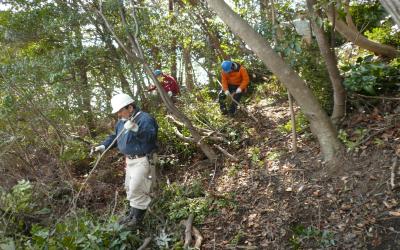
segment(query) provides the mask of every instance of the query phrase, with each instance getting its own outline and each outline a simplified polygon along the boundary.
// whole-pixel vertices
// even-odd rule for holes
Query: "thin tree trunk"
[[[122,65],[121,64],[121,58],[117,50],[113,44],[112,43],[112,39],[109,32],[107,32],[107,29],[104,23],[104,21],[100,20],[99,19],[100,23],[96,22],[89,14],[89,19],[93,22],[96,28],[96,31],[99,33],[102,40],[106,45],[110,53],[110,55],[119,79],[120,80],[121,88],[124,92],[130,94],[128,95],[134,96],[132,90],[128,81],[124,74]],[[88,11],[84,6],[83,6],[86,11]]]
[[[380,1],[382,5],[385,9],[391,16],[392,18],[399,27],[400,27],[400,1],[398,0],[380,0]]]
[[[81,102],[82,106],[81,107],[84,119],[85,119],[91,137],[94,137],[96,134],[95,130],[96,128],[92,111],[91,102],[91,89],[89,85],[87,73],[88,71],[88,64],[86,56],[84,52],[84,48],[82,43],[83,37],[79,21],[75,21],[70,30],[73,31],[75,35],[73,39],[75,39],[74,41],[80,54],[79,58],[75,61],[75,65],[76,69],[74,69],[77,73],[76,78],[78,85],[78,89],[80,92]],[[76,13],[78,13],[78,6],[76,2],[72,2],[71,6]]]
[[[334,161],[336,155],[342,146],[337,137],[336,131],[332,123],[329,118],[323,110],[315,97],[305,83],[294,70],[289,67],[283,60],[266,42],[258,33],[236,13],[222,0],[206,0],[212,9],[217,12],[218,16],[236,33],[241,37],[264,63],[278,78],[288,89],[302,109],[310,122],[311,129],[315,134],[318,139],[325,161]]]
[[[296,123],[293,105],[293,99],[291,94],[289,90],[287,90],[288,94],[289,110],[290,115],[291,119],[292,131],[292,145],[293,153],[297,153],[297,138]],[[274,6],[274,0],[271,0],[271,18],[272,26],[275,28],[279,27],[276,23],[275,9]],[[276,46],[278,43],[278,38],[276,34],[274,34],[273,39]],[[281,58],[282,56],[280,52],[279,51],[278,54]]]
[[[112,44],[110,39],[109,38],[105,38],[103,41],[105,42],[111,53],[111,56],[113,56],[114,60],[113,60],[115,64],[115,68],[117,72],[118,76],[120,80],[122,90],[126,93],[132,96],[133,96],[133,93],[131,89],[128,81],[125,76],[123,72],[121,63],[120,61],[121,59],[114,45]],[[104,26],[103,25],[103,29],[106,30]]]
[[[271,15],[271,11],[269,11],[269,7],[272,3],[271,4],[269,0],[259,0],[260,12],[261,22],[263,23],[267,22],[267,21],[272,19]]]
[[[333,88],[334,102],[333,112],[331,116],[332,121],[335,125],[344,117],[345,113],[345,101],[346,93],[344,88],[342,84],[342,78],[338,69],[337,64],[336,56],[333,50],[330,46],[327,38],[322,28],[317,24],[316,20],[321,17],[315,12],[313,7],[317,1],[313,0],[307,0],[307,4],[309,12],[311,16],[311,25],[314,32],[316,36],[317,41],[321,54],[325,61],[331,82]]]
[[[175,35],[172,39],[171,46],[170,57],[170,73],[176,80],[177,78],[177,40]],[[168,24],[172,27],[175,24],[176,20],[174,10],[174,0],[169,0],[169,14],[171,15],[170,24]]]
[[[193,73],[192,75],[193,70],[191,62],[190,51],[191,50],[187,47],[184,47],[183,52],[184,61],[185,75],[185,82],[188,92],[191,92],[194,88]]]
[[[288,96],[289,106],[291,120],[292,128],[292,147],[293,153],[297,153],[297,138],[296,123],[294,111],[293,104],[292,96],[291,96],[290,92],[288,92]]]
[[[385,56],[389,58],[394,58],[400,56],[400,52],[391,46],[378,43],[372,41],[368,39],[359,32],[348,26],[345,22],[340,19],[339,13],[332,7],[328,7],[328,9],[326,12],[328,17],[331,22],[335,24],[334,26],[337,31],[344,37],[349,41],[365,49],[375,53],[379,55]]]
[[[203,14],[206,16],[201,16],[198,14],[194,12],[191,13],[197,20],[208,38],[208,42],[214,50],[214,51],[217,56],[216,61],[226,60],[230,59],[229,57],[222,48],[221,45],[220,41],[216,34],[218,34],[218,30],[217,30],[212,26],[208,20],[209,15],[209,11],[203,9],[201,4],[196,0],[189,0],[189,4],[193,6],[193,7],[197,7],[202,8]],[[181,0],[177,0],[177,1],[181,6],[185,6],[187,3]]]

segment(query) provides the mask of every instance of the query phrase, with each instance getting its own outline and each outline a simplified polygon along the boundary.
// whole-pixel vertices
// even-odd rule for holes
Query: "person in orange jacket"
[[[222,89],[219,95],[219,101],[221,112],[225,115],[229,115],[233,116],[237,109],[237,104],[233,101],[228,111],[225,102],[227,95],[232,95],[234,100],[239,103],[242,96],[243,92],[245,92],[249,83],[249,77],[246,68],[238,63],[230,61],[223,61],[221,65],[222,69],[221,75]]]

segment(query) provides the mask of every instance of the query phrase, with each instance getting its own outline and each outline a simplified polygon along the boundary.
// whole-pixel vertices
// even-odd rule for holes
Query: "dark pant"
[[[225,94],[223,90],[221,90],[221,91],[219,94],[219,99],[220,109],[223,114],[229,114],[233,115],[236,111],[237,109],[237,105],[233,100],[229,110],[227,110],[226,105],[226,100],[227,96]],[[236,89],[240,86],[232,85],[228,85],[228,89],[231,94],[236,93]],[[237,102],[239,103],[240,99],[241,99],[242,93],[237,93],[239,94],[234,94],[233,99]]]

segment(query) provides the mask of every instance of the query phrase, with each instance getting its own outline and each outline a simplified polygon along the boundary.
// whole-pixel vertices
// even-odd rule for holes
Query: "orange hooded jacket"
[[[245,91],[249,83],[249,77],[246,69],[241,65],[239,71],[232,71],[228,73],[226,73],[222,71],[221,76],[223,92],[224,91],[228,89],[228,85],[234,85],[239,86],[242,91]]]

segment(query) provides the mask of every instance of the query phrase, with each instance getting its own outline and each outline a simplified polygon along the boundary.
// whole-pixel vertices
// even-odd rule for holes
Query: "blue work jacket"
[[[120,152],[126,155],[144,155],[150,153],[157,148],[157,140],[158,126],[155,119],[146,112],[142,112],[133,120],[138,126],[138,131],[134,132],[130,130],[126,132],[123,132],[117,140],[111,147],[118,147]],[[119,119],[115,127],[115,133],[110,136],[101,144],[108,148],[123,128],[126,121]]]

